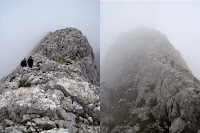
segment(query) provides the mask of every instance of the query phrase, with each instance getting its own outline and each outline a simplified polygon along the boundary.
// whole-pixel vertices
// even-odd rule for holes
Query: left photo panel
[[[23,0],[13,1],[1,0],[0,5],[0,55],[0,132],[11,133],[37,132],[46,133],[100,133],[100,42],[100,0],[39,0],[29,1]]]

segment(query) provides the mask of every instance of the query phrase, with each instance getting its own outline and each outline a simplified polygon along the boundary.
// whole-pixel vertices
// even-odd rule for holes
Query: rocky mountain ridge
[[[116,78],[118,83],[116,86],[108,86],[106,82],[102,85],[101,94],[101,113],[102,120],[101,127],[101,131],[108,132],[116,132],[137,133],[142,132],[148,133],[152,132],[167,133],[179,133],[184,132],[191,133],[199,131],[200,127],[199,110],[200,112],[200,82],[190,71],[187,65],[179,53],[168,40],[166,36],[158,31],[148,28],[140,28],[130,33],[132,37],[128,36],[122,37],[124,47],[120,49],[122,55],[120,58],[124,61],[126,56],[128,58],[127,62],[123,62],[123,66],[117,71],[121,72],[119,77],[108,77],[111,78]],[[112,50],[115,51],[119,51],[120,46],[114,46]],[[109,66],[108,68],[104,68],[103,73],[108,71],[114,66]],[[114,52],[107,57],[114,57]],[[124,57],[122,51],[126,51],[125,55]],[[107,61],[111,61],[112,59],[107,58]],[[120,40],[117,44],[121,44]],[[114,64],[117,62],[110,62]]]
[[[99,83],[99,76],[97,72],[97,69],[94,63],[94,55],[93,50],[85,36],[77,28],[65,28],[46,35],[34,49],[31,53],[34,61],[33,68],[28,67],[24,68],[20,66],[14,70],[11,74],[1,80],[0,87],[0,130],[3,133],[37,132],[48,133],[48,132],[73,133],[77,132],[82,133],[90,133],[99,132],[100,114],[100,105],[99,96],[100,92]]]

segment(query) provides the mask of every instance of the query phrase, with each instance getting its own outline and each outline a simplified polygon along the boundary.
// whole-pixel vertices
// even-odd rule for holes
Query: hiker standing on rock
[[[33,62],[33,60],[31,56],[30,56],[28,60],[28,64],[30,68],[32,68]]]
[[[21,61],[21,65],[22,67],[26,67],[27,65],[26,58],[23,58],[25,59]]]

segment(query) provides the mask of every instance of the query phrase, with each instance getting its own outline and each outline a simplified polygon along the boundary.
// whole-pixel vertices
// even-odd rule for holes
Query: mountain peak
[[[191,72],[187,65],[185,61],[182,57],[179,51],[177,51],[164,34],[157,30],[151,28],[145,27],[141,27],[128,32],[121,34],[115,42],[110,48],[110,49],[107,54],[105,60],[103,60],[102,75],[102,80],[114,82],[113,84],[116,84],[119,77],[120,73],[124,66],[128,64],[130,64],[136,60],[141,60],[153,61],[157,60],[158,62],[168,64],[172,61],[173,61],[178,65]],[[115,69],[110,69],[112,68],[117,68]],[[145,64],[147,63],[146,61]]]
[[[193,131],[196,132],[200,129],[199,122],[199,116],[198,112],[200,111],[199,104],[200,106],[200,81],[193,76],[184,60],[179,53],[162,33],[148,28],[139,28],[120,37],[119,38],[108,53],[106,60],[103,62],[108,65],[102,68],[102,74],[101,78],[105,83],[101,90],[102,95],[101,96],[102,115],[102,131],[114,133],[117,132],[170,132],[174,133],[181,132],[189,132]]]
[[[59,131],[68,132],[97,132],[99,129],[100,116],[99,85],[99,78],[97,73],[97,69],[94,63],[94,56],[93,51],[86,37],[76,28],[66,28],[47,34],[34,49],[31,54],[34,63],[32,68],[19,66],[10,74],[0,82],[0,104],[1,102],[0,110],[3,110],[0,116],[0,130],[4,132],[41,132],[45,130],[50,130],[47,132],[55,132]]]
[[[84,57],[90,57],[91,59],[95,59],[94,58],[93,50],[89,43],[87,39],[82,33],[82,32],[75,28],[64,28],[66,29],[57,30],[54,32],[53,33],[51,32],[44,37],[40,42],[39,46],[34,49],[34,53],[39,53],[45,56],[50,59],[60,63],[67,63],[71,61],[76,61]]]

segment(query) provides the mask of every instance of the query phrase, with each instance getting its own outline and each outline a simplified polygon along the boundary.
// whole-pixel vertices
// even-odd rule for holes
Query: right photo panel
[[[100,78],[101,92],[100,96],[101,106],[101,133],[200,133],[200,69],[200,65],[199,61],[200,53],[200,2],[180,1],[170,1],[166,2],[158,1],[112,1],[102,0],[100,11],[100,37],[101,41],[100,48],[101,52],[100,67],[101,71]]]

